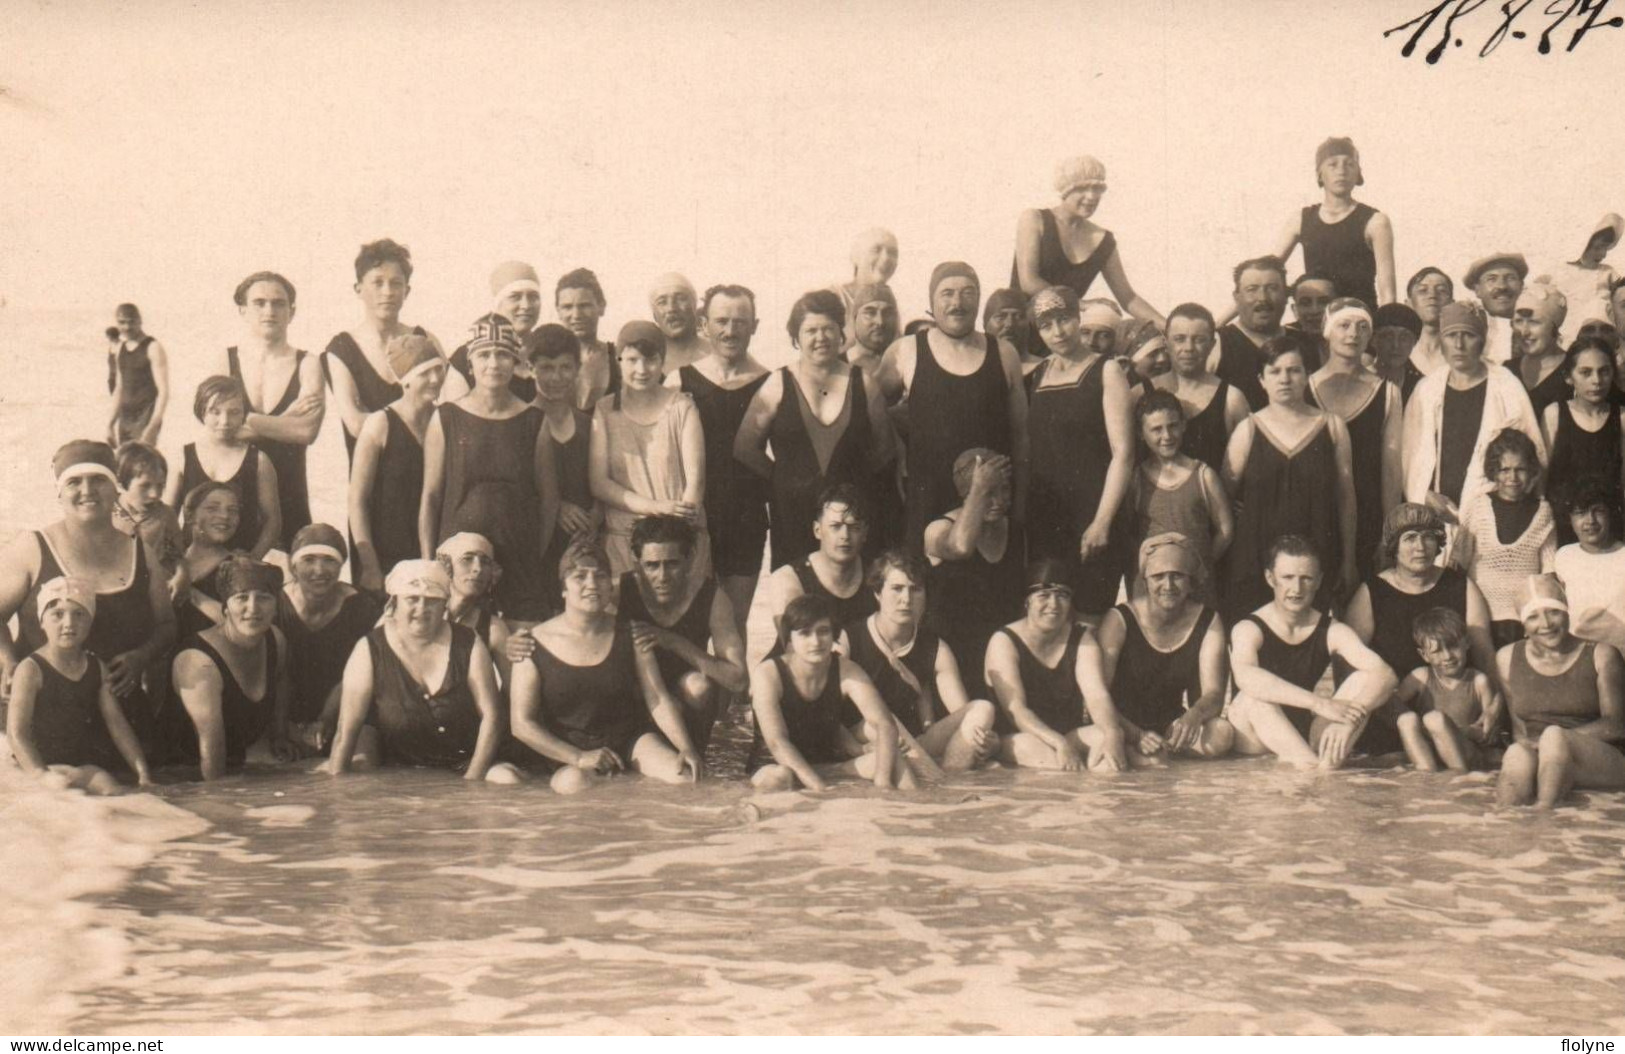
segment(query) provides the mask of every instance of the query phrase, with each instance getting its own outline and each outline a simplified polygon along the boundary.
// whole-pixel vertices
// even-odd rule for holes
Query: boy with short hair
[[[1472,667],[1467,656],[1466,624],[1460,613],[1440,606],[1423,612],[1413,623],[1413,639],[1427,664],[1410,672],[1398,688],[1397,703],[1404,709],[1396,723],[1410,761],[1420,771],[1437,771],[1436,756],[1450,771],[1461,772],[1484,767],[1503,703],[1485,673]]]
[[[116,477],[120,492],[113,514],[113,523],[122,533],[140,538],[147,548],[149,560],[153,566],[161,567],[173,599],[184,596],[189,585],[183,559],[185,546],[177,512],[161,499],[168,482],[168,464],[162,453],[148,444],[133,441],[122,444],[116,451]]]

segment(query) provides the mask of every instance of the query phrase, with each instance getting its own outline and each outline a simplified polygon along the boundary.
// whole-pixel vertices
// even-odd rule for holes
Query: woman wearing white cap
[[[1018,221],[1011,285],[1031,296],[1050,286],[1069,286],[1080,298],[1086,295],[1095,278],[1103,274],[1114,298],[1133,316],[1164,326],[1164,318],[1134,290],[1127,276],[1114,235],[1090,220],[1107,189],[1105,166],[1093,157],[1082,155],[1063,160],[1056,166],[1054,186],[1061,199],[1053,206],[1025,210]]]
[[[523,779],[513,765],[496,761],[505,731],[501,703],[490,652],[473,630],[445,619],[451,584],[442,566],[435,560],[406,560],[394,566],[385,585],[389,598],[382,621],[355,646],[344,672],[337,732],[326,771],[336,775],[381,764],[442,768],[460,771],[465,779],[511,784]]]
[[[175,615],[163,576],[150,570],[142,543],[118,530],[112,519],[118,496],[114,451],[104,443],[80,440],[63,445],[52,461],[62,519],[40,531],[22,533],[0,552],[0,700],[8,694],[11,677],[20,658],[44,645],[46,638],[39,620],[38,590],[49,580],[68,574],[87,582],[96,596],[100,618],[93,623],[85,646],[107,665],[110,685],[140,736],[148,734],[155,711],[140,687],[143,671],[168,650],[174,639]],[[12,614],[18,616],[18,635],[14,642],[9,626]]]
[[[287,739],[287,715],[292,694],[286,640],[274,624],[283,576],[277,567],[243,556],[234,556],[221,564],[217,575],[224,608],[223,623],[190,637],[181,644],[172,663],[172,682],[176,703],[167,710],[163,729],[172,760],[199,764],[203,780],[212,781],[245,764],[249,749],[265,738],[275,760],[294,760],[305,752]]]
[[[1363,356],[1372,339],[1374,324],[1368,306],[1358,300],[1341,296],[1327,306],[1322,327],[1328,353],[1327,362],[1309,377],[1305,401],[1337,415],[1347,425],[1356,495],[1355,556],[1361,582],[1373,574],[1385,514],[1403,500],[1402,474],[1403,402],[1398,386],[1382,378],[1365,365]]]
[[[118,785],[105,769],[117,767],[120,755],[141,786],[149,783],[147,764],[138,740],[113,696],[104,662],[84,649],[97,607],[96,596],[87,582],[59,576],[45,583],[37,595],[37,613],[47,641],[17,665],[6,715],[6,732],[12,756],[25,772],[47,775],[51,781],[97,794],[111,793]]]
[[[1501,805],[1528,805],[1549,809],[1574,789],[1625,789],[1625,754],[1619,745],[1625,741],[1625,663],[1612,645],[1582,641],[1571,633],[1567,595],[1554,575],[1533,575],[1524,583],[1519,598],[1526,639],[1504,646],[1495,658],[1510,710],[1515,741],[1504,756],[1497,794]]]

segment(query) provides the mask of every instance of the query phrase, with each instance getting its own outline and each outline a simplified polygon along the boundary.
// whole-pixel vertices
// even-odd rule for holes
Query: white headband
[[[341,564],[345,562],[345,556],[332,546],[320,543],[311,543],[301,547],[291,554],[290,562],[296,562],[304,556],[328,556]]]
[[[117,484],[117,478],[114,472],[105,465],[94,462],[83,462],[70,465],[57,474],[56,478],[59,482],[68,476],[89,474],[100,475]]]
[[[1329,331],[1334,320],[1344,314],[1354,313],[1366,319],[1368,325],[1374,326],[1373,316],[1367,309],[1361,306],[1351,304],[1339,308],[1335,311],[1329,311],[1324,318],[1323,327],[1323,335]]]
[[[1522,606],[1519,615],[1520,621],[1527,619],[1534,613],[1540,610],[1554,610],[1569,614],[1569,607],[1565,602],[1551,597],[1533,597]]]

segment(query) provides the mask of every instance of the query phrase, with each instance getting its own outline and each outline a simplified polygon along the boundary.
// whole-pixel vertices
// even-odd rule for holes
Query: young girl
[[[1541,468],[1533,441],[1516,428],[1506,428],[1491,440],[1484,453],[1484,473],[1494,489],[1465,500],[1454,559],[1481,589],[1490,607],[1492,638],[1497,649],[1520,639],[1525,635],[1516,600],[1518,587],[1530,576],[1553,571],[1556,544],[1551,506],[1539,496]]]
[[[1136,429],[1148,455],[1143,457],[1131,481],[1131,503],[1135,513],[1135,532],[1132,539],[1135,552],[1146,538],[1169,532],[1179,533],[1195,543],[1207,569],[1203,586],[1198,591],[1199,599],[1212,606],[1212,580],[1219,561],[1232,540],[1234,514],[1215,470],[1180,451],[1187,424],[1183,404],[1175,393],[1158,388],[1140,400],[1135,409]]]
[[[1621,408],[1612,402],[1616,369],[1611,347],[1600,337],[1586,337],[1572,343],[1561,368],[1573,393],[1572,398],[1552,402],[1542,413],[1542,429],[1551,454],[1546,491],[1555,503],[1557,542],[1562,547],[1578,540],[1569,518],[1574,509],[1570,493],[1582,476],[1598,475],[1610,481],[1617,501],[1625,458],[1625,431],[1621,427]]]
[[[1617,476],[1590,476],[1583,478],[1565,495],[1571,531],[1578,539],[1577,543],[1560,547],[1555,558],[1555,570],[1567,593],[1573,635],[1583,640],[1609,644],[1617,648],[1625,646],[1625,546],[1620,539],[1620,511]]]
[[[177,630],[181,639],[216,625],[223,614],[216,576],[217,568],[232,554],[231,543],[241,521],[241,501],[235,489],[228,483],[207,481],[188,492],[183,511],[183,536],[186,546],[183,562],[183,570],[190,584],[182,602],[177,604]]]
[[[142,787],[150,783],[146,760],[134,733],[112,693],[103,660],[84,650],[96,607],[96,595],[89,582],[58,576],[40,587],[36,603],[46,642],[17,665],[13,677],[5,731],[15,760],[25,772],[41,775],[60,786],[79,788],[93,794],[115,793],[118,782],[103,768],[115,766],[120,754]]]
[[[1486,766],[1486,752],[1499,722],[1503,702],[1485,672],[1472,668],[1467,656],[1466,622],[1454,611],[1443,607],[1428,609],[1415,619],[1411,634],[1427,665],[1412,670],[1398,688],[1398,702],[1403,711],[1396,722],[1410,762],[1421,771],[1437,771],[1436,756],[1450,770],[1460,772]]]
[[[164,500],[173,507],[202,483],[213,481],[227,483],[235,490],[241,502],[239,523],[226,548],[247,552],[258,560],[277,543],[282,527],[276,472],[266,454],[240,437],[250,404],[241,382],[231,376],[214,375],[199,384],[194,403],[194,417],[205,426],[198,442],[184,446],[184,467],[180,476],[171,476]]]

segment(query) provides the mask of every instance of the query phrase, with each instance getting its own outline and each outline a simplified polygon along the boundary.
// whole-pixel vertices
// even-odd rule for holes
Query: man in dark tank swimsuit
[[[1175,393],[1184,407],[1187,421],[1181,451],[1203,463],[1216,472],[1221,471],[1230,435],[1251,411],[1247,399],[1241,391],[1209,370],[1209,361],[1217,342],[1215,319],[1208,309],[1197,303],[1183,303],[1171,310],[1168,317],[1167,333],[1172,369],[1153,381],[1155,387]]]
[[[1394,672],[1347,626],[1316,609],[1314,601],[1322,576],[1320,559],[1307,541],[1291,534],[1274,540],[1268,555],[1265,577],[1274,599],[1237,623],[1231,630],[1231,660],[1237,691],[1225,715],[1235,730],[1235,752],[1249,755],[1272,754],[1297,767],[1339,768],[1345,762],[1373,712],[1389,699],[1398,683]],[[1355,671],[1338,686],[1330,699],[1315,692],[1333,657],[1341,658]]]
[[[837,630],[875,611],[874,595],[864,588],[865,574],[863,552],[868,533],[868,511],[856,485],[842,484],[826,489],[819,497],[818,515],[812,527],[819,549],[798,561],[778,568],[767,580],[768,602],[776,631],[786,609],[797,596],[819,595],[834,605]],[[779,654],[780,645],[776,643],[769,656]]]

